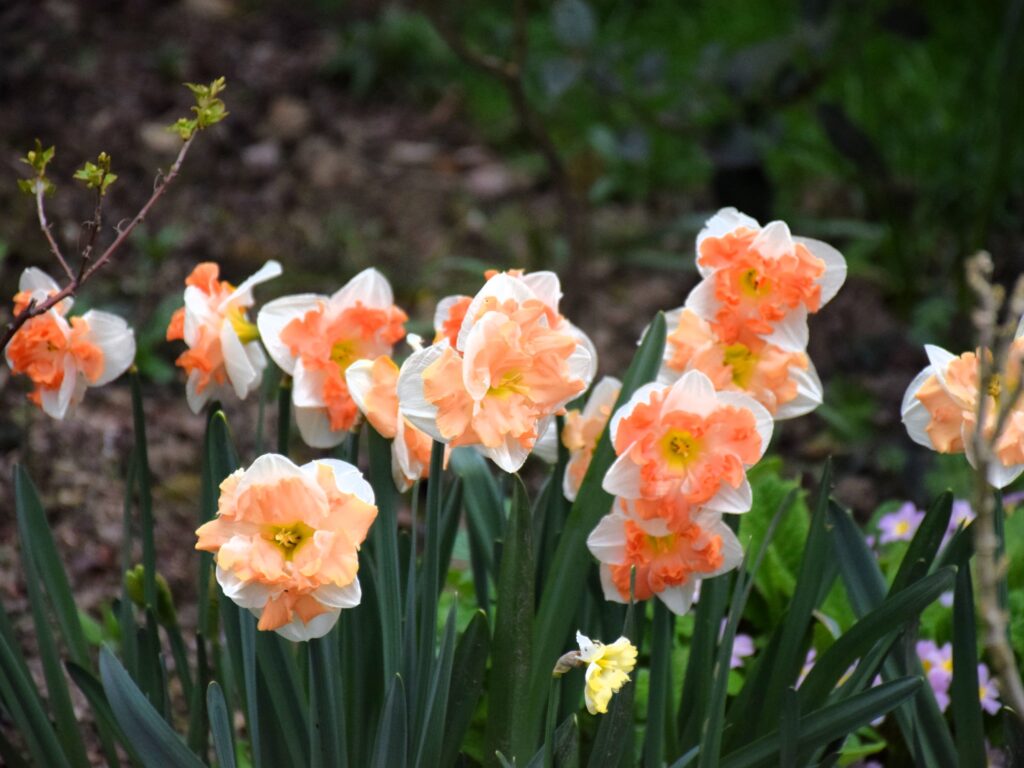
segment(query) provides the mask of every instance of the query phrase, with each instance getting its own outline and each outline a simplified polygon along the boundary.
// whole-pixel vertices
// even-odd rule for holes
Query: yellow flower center
[[[660,442],[663,453],[670,467],[677,470],[685,469],[698,457],[700,449],[700,441],[689,432],[681,429],[672,429],[665,434]]]
[[[734,384],[745,389],[749,384],[757,365],[757,357],[745,344],[737,343],[726,347],[723,362],[732,369],[732,379]]]
[[[265,538],[279,548],[286,560],[290,561],[302,544],[311,539],[315,532],[313,528],[301,521],[297,521],[291,524],[280,526],[268,526],[264,534]]]
[[[526,395],[528,392],[528,388],[523,382],[523,373],[512,371],[504,374],[497,385],[493,385],[488,389],[487,396],[504,397],[514,394]]]
[[[258,340],[260,335],[256,325],[247,319],[241,307],[231,307],[227,313],[227,317],[236,333],[239,339],[243,344]]]
[[[894,527],[895,534],[901,536],[905,535],[909,532],[910,526],[908,522],[904,521],[898,521]]]
[[[338,367],[343,374],[347,369],[357,358],[356,342],[349,340],[343,340],[334,343],[331,349],[330,358]]]
[[[770,286],[769,281],[761,276],[757,270],[752,268],[743,272],[740,277],[740,286],[744,293],[749,297],[758,297],[763,296],[770,292]]]
[[[995,373],[990,376],[987,388],[987,393],[998,401],[1002,391],[1002,383],[1001,376],[999,373]]]
[[[658,555],[671,553],[674,548],[675,535],[670,533],[664,536],[660,536],[647,535],[647,542],[653,554]]]

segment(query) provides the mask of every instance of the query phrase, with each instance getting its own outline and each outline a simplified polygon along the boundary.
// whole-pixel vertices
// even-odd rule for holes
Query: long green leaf
[[[493,553],[493,544],[502,537],[504,505],[501,492],[485,459],[475,450],[468,448],[452,450],[450,461],[451,470],[463,481],[463,498],[478,605],[485,610],[489,610],[489,599],[488,579],[498,579],[497,566]]]
[[[405,695],[401,677],[396,675],[390,683],[373,752],[371,765],[375,768],[390,768],[407,765],[408,740],[406,714]]]
[[[928,572],[935,558],[949,525],[952,510],[953,494],[947,490],[932,503],[914,536],[902,560],[889,592],[894,594]]]
[[[837,558],[850,603],[858,617],[864,615],[883,602],[886,590],[885,581],[874,555],[867,546],[859,529],[845,510],[833,502],[829,510],[833,548]],[[955,768],[955,745],[936,702],[930,686],[923,686],[918,691],[913,700],[904,704],[896,711],[896,719],[909,749],[913,751],[918,764],[948,768]],[[924,673],[917,657],[894,657],[888,658],[883,667],[883,678],[890,681],[907,674],[923,677]]]
[[[701,581],[701,595],[696,608],[694,633],[691,641],[680,701],[678,720],[680,735],[680,746],[685,752],[699,743],[708,704],[710,700],[713,670],[717,652],[722,619],[726,608],[731,574],[725,574]]]
[[[437,629],[437,605],[442,582],[442,575],[440,571],[443,470],[445,447],[441,442],[434,442],[432,447],[425,514],[426,519],[424,551],[418,588],[420,600],[418,656],[416,682],[417,704],[415,711],[421,720],[412,724],[411,732],[423,727],[426,721],[427,698],[431,680]],[[444,685],[444,694],[447,698],[447,680]]]
[[[698,764],[701,768],[711,768],[718,765],[723,736],[728,679],[733,646],[737,629],[756,577],[782,517],[789,511],[795,500],[797,491],[793,488],[782,500],[766,531],[760,548],[749,571],[747,567],[750,551],[746,552],[738,571],[726,623],[718,649],[707,715],[701,731],[701,751]]]
[[[445,725],[444,744],[439,765],[448,766],[454,763],[462,745],[463,739],[471,722],[482,692],[490,643],[487,615],[480,609],[473,616],[460,639],[455,651],[449,694],[448,713]]]
[[[785,766],[796,765],[799,748],[800,722],[800,702],[796,689],[791,687],[787,689],[786,695],[782,699],[779,722],[780,744],[780,753],[779,764]]]
[[[813,621],[813,613],[820,605],[838,572],[827,567],[831,557],[831,547],[827,538],[826,523],[832,480],[832,463],[828,459],[823,470],[794,593],[781,625],[779,642],[770,666],[770,677],[762,691],[751,689],[751,697],[747,702],[749,710],[731,712],[730,723],[741,727],[736,728],[742,743],[771,729],[772,718],[760,717],[748,719],[753,712],[777,712],[791,685],[795,682],[804,659],[805,638]],[[755,722],[754,727],[745,727],[744,722]],[[749,738],[743,739],[744,733],[749,734]]]
[[[305,766],[309,764],[308,723],[307,711],[291,646],[286,640],[272,632],[258,631],[256,638],[256,653],[258,670],[266,686],[275,717],[273,728],[265,728],[264,732],[273,731],[287,747],[287,753],[291,756],[294,765]]]
[[[955,739],[960,768],[984,768],[987,764],[983,718],[978,695],[979,685],[977,666],[978,655],[973,590],[969,567],[962,567],[957,572],[953,611],[953,675],[950,693],[951,708],[955,727]]]
[[[68,661],[65,666],[69,675],[89,702],[97,722],[108,732],[114,735],[116,739],[126,751],[133,762],[137,764],[141,762],[130,740],[128,740],[114,716],[101,683],[92,672],[74,662]],[[111,761],[111,765],[119,765],[119,762]]]
[[[531,658],[531,628],[533,624],[534,589],[534,570],[529,501],[523,483],[515,476],[512,505],[501,557],[491,671],[487,688],[492,694],[488,702],[487,754],[492,756],[498,751],[521,763],[533,755],[535,738],[531,728],[531,714],[527,699]]]
[[[309,641],[308,646],[309,653],[310,725],[310,748],[313,766],[331,766],[339,764],[341,756],[347,753],[344,730],[344,720],[341,709],[342,705],[341,675],[338,668],[339,654],[338,644],[339,628],[335,627],[326,636]]]
[[[16,466],[14,472],[15,497],[23,546],[30,547],[39,576],[52,603],[57,621],[72,658],[78,664],[85,666],[90,662],[88,647],[68,580],[51,531],[34,485],[23,467]]]
[[[110,651],[105,647],[100,650],[100,672],[104,689],[112,711],[126,736],[132,744],[146,768],[202,768],[203,764],[185,745],[180,738],[152,706]]]
[[[45,713],[41,699],[30,677],[20,664],[16,654],[4,638],[0,636],[0,698],[23,734],[34,760],[40,765],[68,768],[69,764],[53,729]]]
[[[374,490],[378,516],[370,531],[369,546],[375,567],[379,613],[382,641],[384,685],[388,686],[398,672],[402,641],[401,596],[401,581],[397,539],[397,517],[396,496],[391,471],[391,451],[388,441],[371,428],[367,430],[370,460],[370,479]]]
[[[529,710],[533,713],[535,734],[540,732],[548,686],[547,678],[569,637],[577,614],[578,600],[586,580],[591,560],[586,545],[586,539],[600,518],[610,509],[612,497],[601,488],[603,478],[615,457],[607,429],[598,442],[584,480],[564,526],[543,591],[534,629],[534,657],[529,694]],[[616,408],[626,403],[636,389],[654,379],[660,367],[665,343],[666,325],[663,313],[657,313],[624,377]]]
[[[220,768],[235,768],[235,760],[233,736],[229,714],[222,690],[217,682],[213,681],[208,685],[206,699],[211,731],[213,735],[214,748]]]
[[[903,678],[899,680],[885,683],[837,704],[827,706],[800,718],[798,743],[801,753],[805,753],[847,734],[885,714],[909,699],[921,686],[921,678]],[[753,768],[757,766],[777,764],[781,745],[781,734],[775,731],[724,757],[719,768]]]
[[[447,718],[452,670],[455,647],[456,606],[454,602],[449,611],[444,633],[437,658],[432,665],[432,672],[429,682],[416,754],[415,765],[424,768],[431,768],[440,764],[445,725]]]
[[[647,722],[644,749],[644,765],[661,766],[663,762],[666,726],[667,721],[668,691],[671,680],[671,660],[674,620],[674,616],[660,599],[654,602],[654,614],[651,634],[650,657],[651,655],[647,712]]]
[[[906,624],[917,620],[921,612],[952,586],[955,575],[954,569],[946,567],[892,595],[877,608],[864,615],[848,630],[818,659],[800,687],[800,702],[803,709],[809,711],[817,707],[857,659],[865,657],[882,638]]]
[[[42,666],[48,693],[49,703],[54,715],[57,736],[69,761],[72,765],[88,768],[89,762],[74,711],[64,672],[46,610],[46,599],[40,586],[43,582],[42,571],[35,548],[30,538],[29,518],[44,519],[41,504],[30,481],[22,468],[15,469],[15,504],[21,543],[25,582],[34,625],[38,653]],[[63,570],[57,560],[56,569]]]

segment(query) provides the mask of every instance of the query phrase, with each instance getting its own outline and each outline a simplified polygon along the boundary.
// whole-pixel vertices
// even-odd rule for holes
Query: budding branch
[[[167,187],[177,176],[196,134],[192,135],[183,144],[174,162],[168,171],[154,187],[152,194],[139,211],[124,228],[119,228],[117,237],[91,264],[90,261],[96,237],[101,221],[101,211],[98,203],[88,243],[82,253],[80,267],[77,274],[71,269],[52,234],[44,210],[43,197],[45,190],[43,182],[36,183],[36,202],[40,226],[50,246],[51,251],[58,260],[70,281],[60,290],[38,303],[32,302],[8,322],[0,341],[0,352],[5,349],[17,331],[29,320],[45,313],[62,301],[71,296],[102,267],[109,262],[137,226],[144,221],[150,210],[162,196]]]

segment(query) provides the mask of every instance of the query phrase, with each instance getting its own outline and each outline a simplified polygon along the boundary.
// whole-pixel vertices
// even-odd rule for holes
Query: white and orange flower
[[[710,379],[699,371],[689,371],[669,386],[652,383],[639,388],[625,405],[612,416],[610,437],[618,457],[605,476],[602,486],[608,493],[630,499],[655,499],[679,493],[685,502],[717,512],[741,512],[750,509],[752,497],[745,471],[762,457],[771,437],[773,425],[771,414],[751,397],[737,392],[716,392]]]
[[[401,368],[398,385],[401,412],[411,423],[434,438],[453,447],[474,445],[503,469],[512,473],[520,468],[556,413],[588,387],[597,365],[588,340],[556,311],[560,288],[557,277],[547,272],[525,276],[501,273],[490,278],[468,306],[454,347],[448,338],[413,354]]]
[[[348,388],[355,403],[376,431],[384,437],[392,440],[392,472],[395,483],[400,491],[405,491],[417,480],[426,478],[429,473],[430,459],[433,441],[430,437],[407,421],[400,413],[397,392],[399,368],[388,356],[381,356],[374,360],[358,360],[348,367],[345,374]]]
[[[69,298],[42,314],[27,320],[14,335],[5,349],[6,360],[13,374],[28,376],[35,388],[28,398],[52,418],[63,419],[81,402],[88,387],[97,387],[109,383],[125,372],[134,360],[136,346],[133,331],[122,318],[106,312],[91,310],[82,315],[67,319],[63,316],[72,306]],[[23,310],[31,300],[42,301],[59,289],[54,281],[39,269],[31,268],[23,273],[15,299],[16,313]]]
[[[561,438],[563,443],[570,453],[563,478],[563,492],[568,501],[574,501],[588,469],[596,446],[608,423],[621,388],[621,382],[616,378],[608,376],[603,378],[594,386],[582,411],[574,409],[567,412]]]
[[[219,279],[219,266],[211,261],[198,264],[185,282],[184,306],[175,312],[166,333],[167,341],[183,340],[189,348],[175,361],[187,374],[186,394],[189,405],[194,413],[199,413],[210,399],[224,399],[231,391],[242,400],[258,387],[267,363],[256,326],[249,320],[247,311],[255,302],[252,291],[255,286],[280,275],[282,271],[277,261],[269,261],[237,287]]]
[[[655,596],[677,615],[685,614],[692,604],[698,580],[719,575],[737,567],[742,559],[742,549],[733,531],[722,522],[720,514],[690,507],[677,495],[665,498],[664,503],[674,507],[672,526],[662,516],[653,516],[646,519],[633,514],[633,502],[617,498],[613,511],[602,518],[587,539],[587,546],[600,564],[601,582],[606,600],[623,603],[630,601],[631,574],[635,568],[634,598],[644,601]]]
[[[60,291],[60,286],[54,279],[45,272],[35,267],[28,267],[21,274],[19,280],[19,289],[13,298],[14,304],[13,315],[19,314],[33,302],[37,305]],[[62,315],[66,315],[73,306],[73,297],[67,297],[56,304],[52,309]]]
[[[727,343],[714,331],[714,326],[691,310],[681,307],[666,314],[669,330],[659,381],[671,382],[687,371],[696,370],[706,374],[717,390],[744,392],[758,401],[778,420],[793,418],[811,412],[821,404],[823,396],[821,383],[807,353],[800,351],[787,351],[745,328],[739,328]]]
[[[788,227],[783,221],[773,221],[762,228],[756,220],[731,208],[724,208],[708,221],[697,237],[697,267],[703,279],[688,296],[686,306],[713,325],[719,338],[727,344],[733,343],[740,330],[745,329],[764,337],[765,341],[790,351],[803,351],[808,340],[807,315],[817,311],[834,297],[846,278],[846,261],[836,249],[820,241],[791,235]]]
[[[248,469],[235,471],[221,483],[217,517],[198,528],[196,549],[214,553],[217,580],[227,597],[259,618],[258,629],[275,631],[290,640],[302,641],[324,636],[337,621],[341,609],[356,607],[361,599],[358,552],[377,514],[373,491],[356,467],[338,460],[317,460],[299,467],[282,455],[270,454],[259,457]]]
[[[972,445],[977,426],[978,399],[981,389],[978,352],[967,352],[957,356],[937,346],[927,345],[925,349],[930,363],[913,380],[905,393],[901,409],[902,419],[912,440],[939,453],[965,453],[969,462],[974,465]],[[1019,403],[1009,415],[994,451],[996,460],[988,465],[988,482],[998,488],[1005,487],[1024,472],[1024,408]],[[1011,349],[1008,374],[994,374],[984,386],[989,400],[984,435],[994,434],[999,398],[1014,388],[1021,374],[1024,345],[1023,322]]]
[[[406,314],[395,305],[390,284],[376,269],[370,268],[361,272],[331,296],[306,294],[282,297],[265,305],[258,315],[257,324],[269,354],[284,371],[293,377],[292,398],[298,427],[304,441],[312,447],[327,448],[339,445],[358,422],[359,410],[349,390],[345,374],[349,366],[357,360],[390,355],[395,344],[405,336]]]

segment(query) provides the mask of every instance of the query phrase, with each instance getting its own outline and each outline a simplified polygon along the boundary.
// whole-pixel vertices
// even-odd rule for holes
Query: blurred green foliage
[[[527,2],[525,89],[566,160],[571,177],[592,201],[644,200],[663,192],[713,195],[708,205],[734,204],[758,216],[780,216],[811,236],[829,233],[856,244],[847,251],[852,270],[881,283],[922,336],[929,335],[961,301],[960,259],[970,250],[999,243],[1007,233],[1020,233],[1019,204],[1024,194],[1024,139],[1019,131],[1024,100],[1020,86],[1024,65],[1020,2],[968,4],[955,9],[939,1],[912,3],[888,0],[854,3],[835,0],[681,4],[668,0],[627,3],[611,0],[557,0],[552,3]],[[455,91],[485,138],[504,149],[512,160],[535,151],[522,134],[507,95],[492,79],[457,60],[412,3],[391,2],[355,23],[338,24],[338,53],[328,65],[329,74],[347,81],[358,96],[368,99],[400,97],[433,102],[443,93]],[[458,21],[458,32],[471,48],[502,58],[510,58],[516,32],[512,3],[447,1],[428,4]]]

